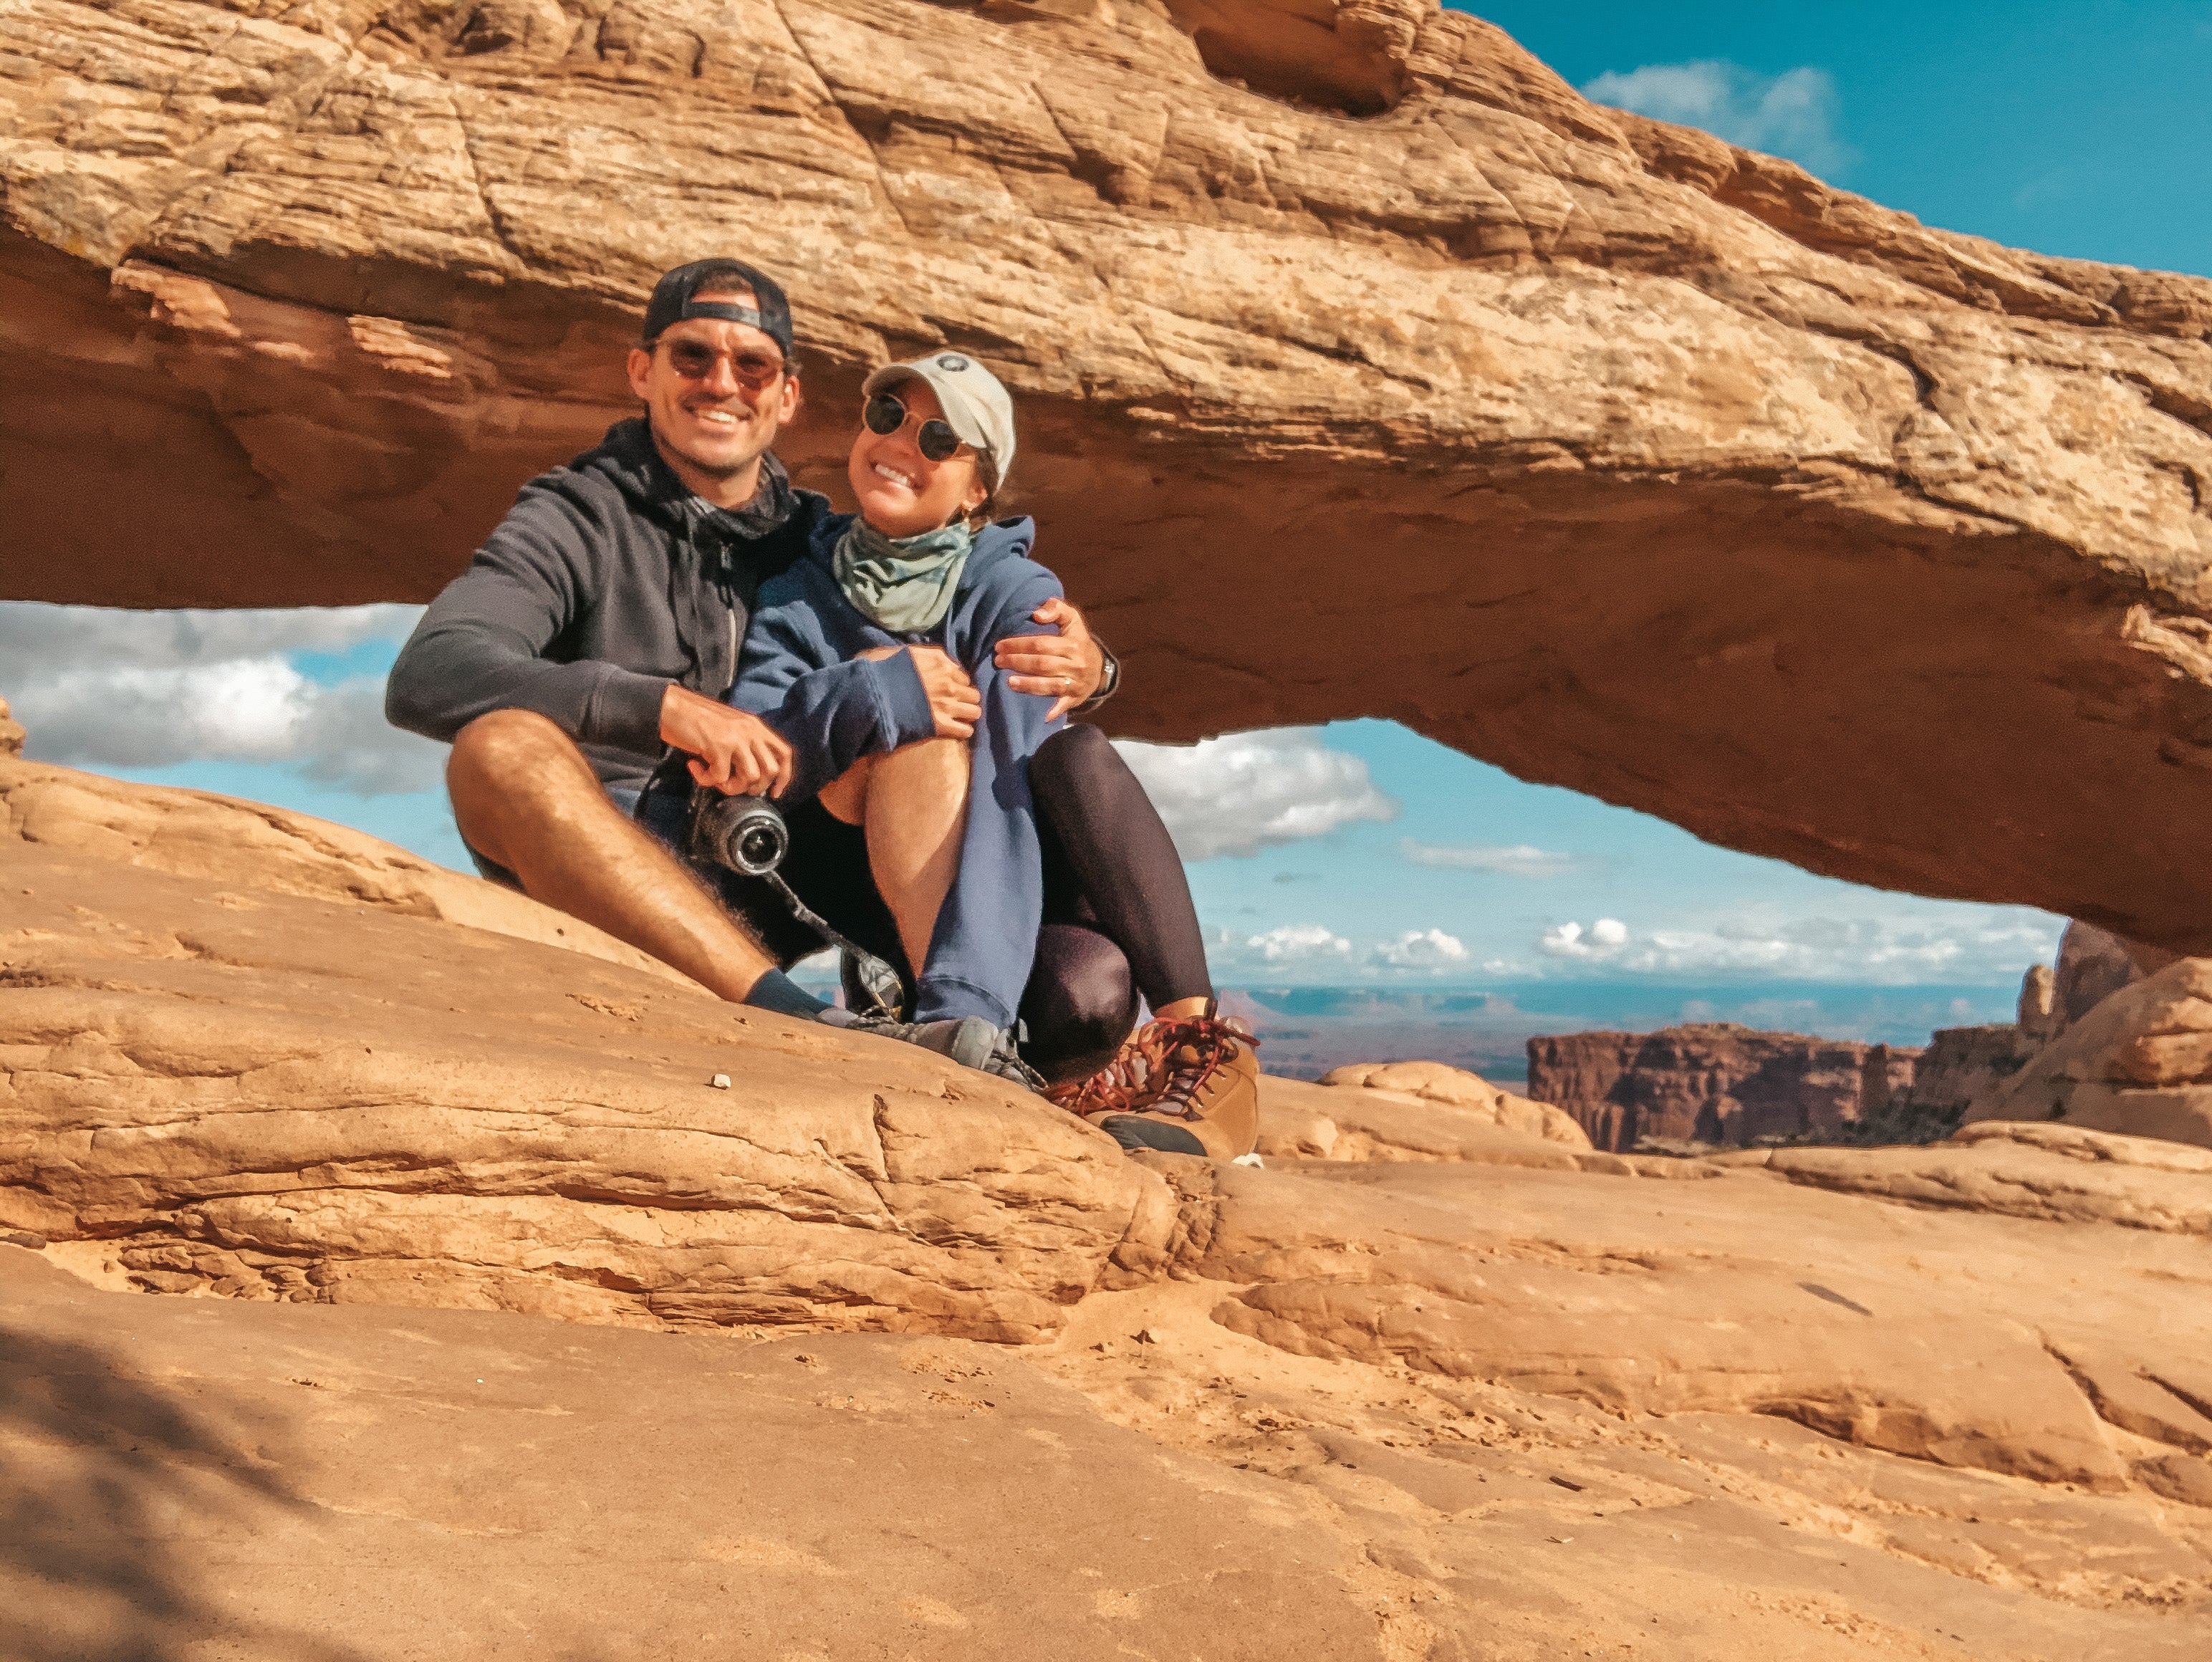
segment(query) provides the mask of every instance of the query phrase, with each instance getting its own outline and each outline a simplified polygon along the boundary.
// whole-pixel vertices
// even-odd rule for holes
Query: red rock
[[[2045,1042],[2031,1031],[2016,1025],[1996,1025],[1937,1030],[1918,1058],[1907,1088],[1899,1097],[1893,1115],[1899,1141],[1927,1141],[1947,1135],[1963,1122],[1973,1103],[1991,1097],[2007,1086]]]
[[[1885,1114],[1911,1080],[1916,1050],[1754,1030],[1735,1023],[1692,1024],[1646,1034],[1597,1032],[1529,1040],[1529,1095],[1557,1105],[1577,1121],[1600,1149],[1629,1150],[1644,1139],[1739,1145],[1763,1137],[1830,1132]]]
[[[2106,998],[2172,962],[2176,954],[2157,947],[2124,938],[2078,920],[2071,921],[2062,937],[2056,969],[2056,995],[2066,1024],[2080,1020]]]
[[[1554,1111],[1431,1063],[1362,1072],[1366,1086],[1265,1081],[1270,1171],[1122,1152],[1049,1105],[908,1048],[766,1019],[635,966],[455,920],[396,851],[271,809],[0,764],[0,1471],[15,1526],[0,1531],[0,1655],[26,1662],[133,1662],[149,1656],[452,1657],[913,1656],[1455,1658],[1938,1655],[1965,1633],[1989,1656],[2196,1662],[2212,1625],[2203,1587],[2212,1317],[2191,1298],[2212,1234],[2212,1152],[2044,1123],[1978,1125],[1942,1148],[1760,1149],[1692,1160],[1590,1151]],[[2184,1038],[2210,1026],[2194,964],[2108,999],[2080,1033]]]
[[[2182,958],[2107,995],[2001,1087],[1976,1097],[1966,1121],[2059,1121],[2070,1127],[2212,1147],[2212,959]]]

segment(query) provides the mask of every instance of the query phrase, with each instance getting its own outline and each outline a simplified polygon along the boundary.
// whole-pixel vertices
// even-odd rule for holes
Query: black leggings
[[[1018,1012],[1030,1035],[1022,1054],[1051,1083],[1081,1078],[1103,1066],[1136,1022],[1139,996],[1152,1008],[1212,994],[1200,930],[1181,861],[1157,810],[1125,762],[1096,727],[1073,724],[1047,740],[1030,764],[1030,778],[1043,858],[1043,916],[1036,961]],[[912,978],[892,918],[869,871],[864,833],[811,801],[790,813],[791,848],[781,872],[796,893],[842,934],[897,969],[911,994]],[[743,910],[772,954],[787,965],[820,948],[820,938],[792,916],[764,882],[738,879]]]

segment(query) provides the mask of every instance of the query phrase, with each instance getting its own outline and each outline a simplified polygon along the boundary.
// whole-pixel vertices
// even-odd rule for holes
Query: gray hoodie
[[[658,455],[645,420],[635,417],[612,427],[599,447],[531,481],[470,564],[433,602],[394,664],[387,686],[386,713],[393,725],[448,742],[474,717],[506,707],[536,710],[572,735],[607,787],[635,791],[660,759],[659,709],[669,683],[719,697],[732,683],[758,586],[806,552],[812,527],[832,512],[826,497],[793,488],[776,458],[764,456],[761,489],[742,510],[717,510],[691,493]]]

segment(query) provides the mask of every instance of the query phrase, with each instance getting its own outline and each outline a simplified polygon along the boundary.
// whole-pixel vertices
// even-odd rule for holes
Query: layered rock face
[[[254,1299],[502,1309],[626,1326],[913,1327],[999,1340],[1036,1340],[1124,1257],[1167,1229],[1160,1184],[1079,1123],[919,1050],[726,1006],[686,983],[568,947],[574,922],[508,895],[544,921],[546,945],[391,902],[362,861],[356,892],[310,891],[256,844],[292,840],[337,871],[375,843],[313,821],[188,793],[135,790],[24,764],[2,764],[0,965],[0,1223],[74,1244],[137,1287]],[[210,870],[216,838],[170,835],[197,824],[234,833],[228,864]]]
[[[1963,1122],[1972,1105],[2004,1089],[2047,1040],[2018,1024],[1993,1024],[1935,1031],[1926,1049],[1917,1056],[1905,1087],[1895,1095],[1887,1115],[1869,1117],[1868,1128],[1884,1140],[1925,1141],[1946,1135]]]
[[[1115,720],[1159,738],[1355,714],[1389,716],[1519,773],[1662,814],[1712,840],[1892,888],[2039,904],[2178,950],[2212,950],[2212,872],[2176,844],[2111,857],[2112,804],[2149,824],[2195,825],[2212,810],[2211,284],[2020,253],[1936,231],[1700,134],[1591,107],[1488,24],[1407,0],[929,4],[919,0],[562,0],[458,7],[362,0],[313,8],[173,0],[25,0],[0,42],[0,314],[9,596],[145,606],[423,599],[459,565],[526,474],[581,447],[626,405],[619,360],[653,274],[701,253],[741,253],[793,284],[815,411],[787,447],[803,479],[832,478],[865,367],[942,344],[981,352],[1021,394],[1025,487],[1056,564],[1130,667]]]
[[[1338,1085],[1266,1081],[1265,1172],[1121,1151],[1058,1109],[917,1051],[731,1008],[670,977],[414,891],[404,856],[295,815],[0,762],[0,1652],[33,1662],[117,1662],[200,1653],[328,1658],[819,1654],[819,1641],[927,1659],[1024,1653],[1048,1622],[1052,1655],[1406,1658],[1940,1654],[1956,1633],[2003,1657],[2185,1662],[2212,1643],[2212,1318],[2184,1289],[2212,1274],[2212,1152],[2056,1124],[1990,1123],[1936,1148],[1756,1150],[1695,1160],[1594,1151],[1558,1111],[1432,1063],[1364,1070]],[[2205,990],[2173,971],[2106,1002],[2157,994],[2177,1020]]]
[[[1965,1117],[1968,1121],[2055,1119],[2067,1124],[2212,1147],[2212,960],[2186,958],[2111,994],[1998,1088],[1977,1096]]]
[[[1528,1043],[1530,1093],[1569,1113],[1601,1149],[1631,1149],[1644,1139],[1722,1144],[1835,1131],[1885,1114],[1911,1082],[1917,1050],[1757,1031],[1735,1023],[1691,1024],[1647,1034],[1598,1032],[1532,1038]]]
[[[2174,961],[2172,953],[2075,921],[2063,932],[2054,970],[2033,965],[2025,977],[2016,1023],[1937,1031],[1916,1065],[1908,1087],[1893,1100],[1889,1112],[1862,1129],[1867,1141],[1930,1142],[1972,1121],[2016,1117],[2002,1107],[2025,1068],[2115,995]],[[2151,1097],[2110,1098],[2091,1125],[2135,1135],[2168,1137],[2179,1122]],[[2064,1068],[2116,1048],[2111,1021],[2068,1048]],[[2058,1098],[2039,1090],[2032,1101],[2023,1099],[2020,1117],[2042,1118],[2057,1108]],[[2118,1081],[2124,1087],[2190,1083],[2188,1076],[2137,1078],[2124,1068]],[[2125,1016],[2119,1020],[2130,1040],[2136,1037]],[[2092,1075],[2105,1064],[2089,1063]],[[2181,1140],[2201,1141],[2193,1131]]]

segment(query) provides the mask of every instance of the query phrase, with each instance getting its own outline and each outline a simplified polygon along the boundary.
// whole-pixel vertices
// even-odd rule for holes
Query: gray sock
[[[835,1007],[810,995],[779,971],[771,970],[762,975],[743,1001],[746,1005],[804,1020],[818,1020]]]

